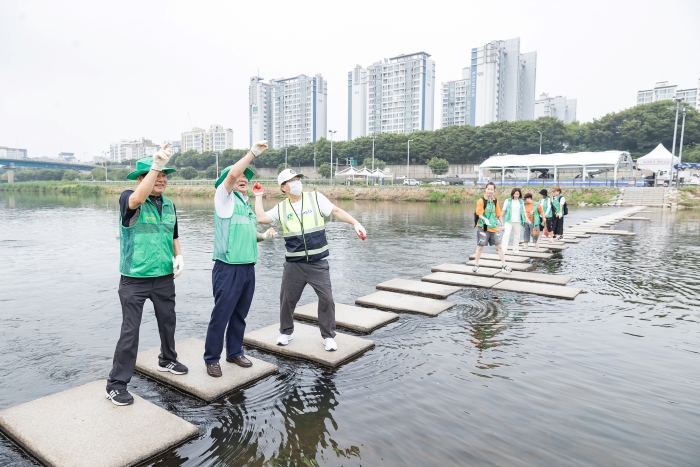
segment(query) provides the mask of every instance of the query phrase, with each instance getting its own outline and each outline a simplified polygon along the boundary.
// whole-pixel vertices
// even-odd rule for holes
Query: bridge
[[[101,166],[90,164],[70,163],[58,161],[24,158],[22,159],[0,159],[0,168],[7,170],[8,174],[8,183],[14,183],[14,171],[18,168],[31,168],[54,169],[90,170]]]

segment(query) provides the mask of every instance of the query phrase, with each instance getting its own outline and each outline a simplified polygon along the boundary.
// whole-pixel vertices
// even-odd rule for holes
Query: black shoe
[[[119,406],[123,406],[133,404],[134,400],[133,396],[126,390],[106,390],[105,396],[115,405]]]
[[[179,362],[175,361],[176,362],[168,362],[163,365],[159,363],[158,367],[158,371],[165,372],[170,372],[176,375],[180,375],[188,373],[188,368],[184,365]]]

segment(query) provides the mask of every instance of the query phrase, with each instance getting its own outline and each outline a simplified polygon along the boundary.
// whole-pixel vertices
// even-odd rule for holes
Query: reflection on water
[[[212,404],[204,404],[137,374],[130,388],[139,395],[200,427],[200,437],[149,463],[155,466],[422,465],[698,465],[700,440],[698,301],[700,294],[700,272],[696,259],[700,250],[700,212],[652,212],[652,222],[624,221],[615,227],[636,231],[636,237],[593,236],[537,265],[537,272],[572,275],[572,284],[585,290],[574,302],[488,289],[467,288],[449,298],[458,305],[435,318],[407,315],[370,335],[377,346],[360,358],[333,370],[252,350],[250,354],[279,365],[280,373]],[[117,296],[117,197],[0,194],[0,385],[0,410],[107,376],[122,317]],[[328,223],[334,295],[339,302],[352,304],[357,297],[373,292],[375,284],[395,277],[419,279],[438,263],[463,262],[475,247],[471,206],[416,203],[342,202],[343,206],[368,228],[368,241],[360,242],[345,223]],[[181,225],[181,241],[187,268],[177,282],[178,337],[204,338],[212,304],[211,289],[212,200],[176,199]],[[276,323],[283,243],[261,244],[256,293],[248,321],[249,330]],[[0,465],[34,466],[39,465],[5,438],[0,437]],[[157,326],[149,303],[142,324],[141,349],[158,346]],[[569,222],[611,212],[616,208],[572,210]],[[316,300],[313,292],[306,291],[301,304]]]

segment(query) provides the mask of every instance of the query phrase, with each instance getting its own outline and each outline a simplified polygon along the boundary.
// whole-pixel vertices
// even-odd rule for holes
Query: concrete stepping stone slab
[[[506,280],[513,280],[529,282],[534,282],[558,285],[565,285],[571,280],[571,276],[545,274],[529,272],[513,271],[510,273],[500,272],[494,277]]]
[[[518,257],[522,257],[536,259],[550,259],[553,255],[552,253],[538,252],[531,251],[527,251],[523,248],[517,252],[512,251],[508,249],[506,259],[513,256]]]
[[[501,271],[500,265],[498,268],[488,268],[481,266],[476,273],[472,271],[472,266],[468,266],[465,264],[450,264],[446,263],[431,268],[431,272],[445,272],[450,273],[472,275],[479,276],[492,277]]]
[[[651,219],[647,217],[625,217],[622,219],[627,220],[644,220],[648,221]]]
[[[422,281],[461,286],[468,286],[489,288],[503,280],[491,277],[487,277],[443,272],[437,272],[423,277]]]
[[[356,299],[356,305],[371,307],[393,311],[428,315],[429,316],[436,316],[441,313],[454,306],[454,303],[442,300],[437,300],[430,298],[420,297],[391,292],[385,291],[380,291]]]
[[[244,344],[256,348],[283,356],[297,358],[309,361],[333,368],[337,367],[343,363],[352,359],[374,347],[374,341],[341,333],[336,333],[335,340],[338,346],[337,351],[325,351],[323,340],[318,327],[299,323],[295,323],[294,327],[293,338],[286,346],[276,345],[279,334],[280,323],[277,323],[266,327],[249,332],[244,335]]]
[[[369,333],[391,322],[398,320],[399,316],[398,314],[379,310],[352,306],[335,302],[335,315],[337,327],[343,328],[362,333]],[[314,302],[306,305],[296,307],[294,314],[295,318],[309,321],[318,322],[318,302]]]
[[[105,398],[106,380],[99,380],[10,408],[0,412],[0,429],[25,450],[45,465],[53,467],[118,467],[136,465],[162,453],[198,435],[197,427],[133,393],[134,401],[133,405],[117,407]]]
[[[439,299],[443,299],[456,292],[460,291],[461,287],[448,286],[444,285],[432,284],[413,280],[397,279],[393,279],[379,284],[375,287],[379,290],[416,295]]]
[[[517,255],[507,254],[505,256],[505,260],[509,262],[528,262],[528,257],[521,256]],[[488,253],[482,253],[481,256],[482,259],[487,259],[500,261],[498,254]],[[471,259],[475,259],[475,254],[471,254],[469,258]]]
[[[552,243],[548,244],[543,248],[546,250],[551,250],[562,251],[568,249],[568,246],[563,245],[559,244],[550,244]]]
[[[216,378],[208,376],[203,358],[204,352],[204,341],[192,337],[176,341],[176,350],[178,354],[178,360],[187,366],[189,371],[184,375],[175,375],[169,372],[158,372],[158,356],[161,348],[154,348],[137,353],[136,371],[156,380],[207,402],[211,402],[231,392],[249,385],[256,381],[278,372],[278,366],[253,357],[247,357],[254,365],[249,368],[243,368],[233,363],[226,362],[226,351],[222,352],[220,363],[223,376]]]
[[[533,269],[534,265],[530,263],[510,263],[506,262],[513,270],[526,271]],[[502,266],[500,261],[486,260],[481,259],[479,263],[480,267],[494,268],[501,269]],[[475,260],[471,260],[465,264],[469,265],[475,265]]]
[[[526,293],[573,300],[582,290],[579,288],[557,285],[544,284],[540,283],[529,283],[521,281],[511,280],[505,280],[491,287],[495,290],[503,290],[522,293]]]
[[[591,234],[612,235],[632,236],[636,235],[636,233],[627,231],[617,230],[591,230],[591,231],[586,232]]]

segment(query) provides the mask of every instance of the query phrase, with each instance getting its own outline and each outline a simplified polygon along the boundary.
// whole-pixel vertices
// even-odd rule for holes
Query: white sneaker
[[[323,340],[326,352],[327,351],[334,351],[338,348],[337,344],[333,338],[325,338]]]
[[[472,269],[472,271],[473,273],[477,273],[479,269],[479,265],[474,265]]]
[[[293,338],[293,334],[289,335],[281,334],[278,338],[276,343],[278,344],[276,345],[281,345],[285,346],[289,344],[289,343]]]

